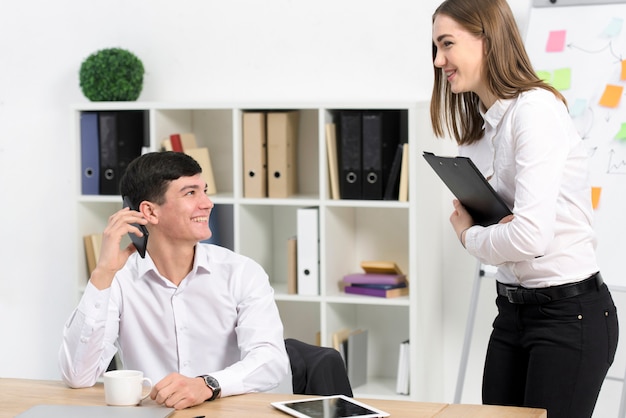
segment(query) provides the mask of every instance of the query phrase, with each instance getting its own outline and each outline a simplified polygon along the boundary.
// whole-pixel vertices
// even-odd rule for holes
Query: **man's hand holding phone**
[[[140,212],[133,210],[128,207],[124,207],[109,218],[108,223],[103,232],[103,239],[98,262],[90,278],[91,283],[97,288],[101,290],[110,287],[115,275],[125,264],[132,253],[139,250],[134,242],[123,248],[121,248],[121,243],[124,236],[128,234],[132,237],[140,238],[140,243],[147,242],[148,230],[144,227],[148,222]],[[145,256],[145,246],[143,246],[143,253]]]

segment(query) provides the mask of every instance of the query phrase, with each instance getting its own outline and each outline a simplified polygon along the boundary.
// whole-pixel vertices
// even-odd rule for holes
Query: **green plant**
[[[79,71],[80,86],[84,95],[91,101],[136,101],[142,91],[144,70],[142,62],[132,52],[119,48],[109,48],[97,51],[84,60]]]

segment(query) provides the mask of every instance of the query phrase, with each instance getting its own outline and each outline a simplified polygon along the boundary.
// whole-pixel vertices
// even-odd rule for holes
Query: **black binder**
[[[455,196],[462,203],[474,220],[475,224],[486,226],[497,223],[504,217],[512,213],[506,204],[488,182],[469,158],[465,157],[441,157],[429,152],[424,152],[423,156]]]
[[[105,111],[99,112],[100,166],[100,195],[119,195],[119,181],[127,166],[132,160],[141,155],[141,151],[148,131],[145,127],[146,113],[142,111]]]
[[[398,143],[400,142],[400,110],[369,110],[363,112],[362,119],[362,199],[379,200],[383,199],[385,187],[388,179]]]
[[[346,110],[339,113],[339,120],[340,168],[340,194],[342,199],[362,199],[362,188],[361,147],[362,125],[361,119],[362,115],[361,111]]]

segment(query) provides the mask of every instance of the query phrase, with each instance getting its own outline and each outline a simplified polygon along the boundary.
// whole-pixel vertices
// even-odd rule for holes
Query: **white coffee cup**
[[[152,388],[152,384],[151,380],[143,376],[143,372],[135,370],[115,370],[104,373],[103,377],[105,393],[105,400],[108,405],[121,406],[129,406],[138,405],[144,399],[148,397]],[[147,393],[143,395],[144,386],[145,382],[149,387]]]

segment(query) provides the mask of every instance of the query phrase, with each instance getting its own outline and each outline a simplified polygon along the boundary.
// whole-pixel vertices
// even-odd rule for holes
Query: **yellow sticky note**
[[[612,85],[608,84],[605,88],[604,92],[599,102],[599,105],[614,108],[618,106],[624,89],[622,86]]]
[[[593,187],[591,188],[592,200],[592,206],[594,210],[598,208],[601,192],[602,188],[600,187]]]
[[[560,91],[567,90],[570,88],[571,80],[571,68],[564,68],[562,69],[558,69],[554,71],[552,82],[553,87]]]

